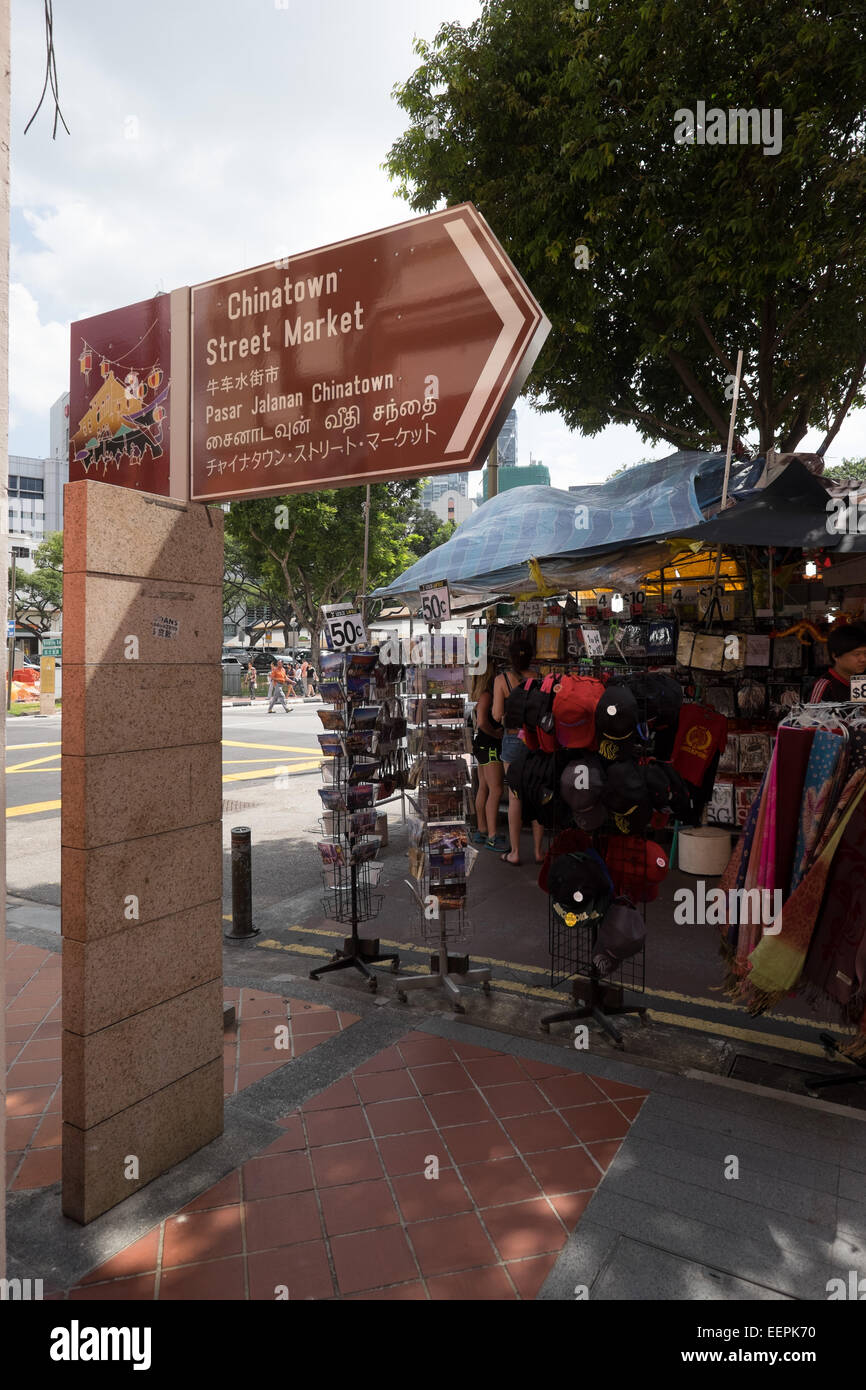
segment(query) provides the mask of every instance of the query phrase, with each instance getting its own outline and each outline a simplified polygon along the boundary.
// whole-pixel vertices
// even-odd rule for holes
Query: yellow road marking
[[[62,755],[58,754],[53,754],[40,758],[34,759],[18,764],[7,765],[7,774],[35,768],[43,764],[56,761]],[[43,767],[39,770],[48,771],[59,772],[60,768],[53,768],[49,769]]]
[[[49,747],[61,747],[61,741],[48,741],[44,742],[33,742],[8,744],[6,749],[7,753],[12,753],[21,750]]]
[[[253,771],[223,775],[222,779],[223,783],[244,780],[252,780],[276,777],[287,772],[298,772],[318,769],[320,765],[320,760],[308,762],[302,762],[264,769],[258,769]]]
[[[35,803],[26,805],[6,808],[6,818],[38,813],[42,811],[60,809],[61,805],[60,800]]]
[[[222,740],[222,746],[227,747],[271,750],[283,752],[293,752],[309,755],[316,750],[310,746],[303,747],[279,745],[264,743]]]
[[[772,1046],[810,1056],[821,1057],[825,1055],[823,1049],[816,1044],[778,1034],[760,1033],[754,1030],[735,1028],[719,1022],[703,1020],[692,1016],[671,1014],[648,1009],[647,1016],[651,1019],[674,1026],[718,1034],[765,1047]]]

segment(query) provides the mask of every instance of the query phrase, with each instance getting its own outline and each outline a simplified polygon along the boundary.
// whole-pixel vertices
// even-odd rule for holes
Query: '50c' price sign
[[[358,613],[353,611],[351,605],[328,605],[323,608],[329,638],[334,651],[343,651],[355,646],[367,646],[367,637],[362,616]]]
[[[425,622],[430,623],[438,623],[449,620],[451,616],[449,588],[447,582],[432,584],[428,586],[421,586],[421,613]]]

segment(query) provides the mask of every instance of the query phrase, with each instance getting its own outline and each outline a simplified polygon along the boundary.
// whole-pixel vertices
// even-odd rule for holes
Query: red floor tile
[[[399,1217],[387,1183],[381,1180],[324,1189],[320,1194],[326,1234],[331,1237],[399,1224]]]
[[[553,1106],[560,1109],[599,1102],[605,1099],[591,1078],[587,1076],[572,1074],[539,1081],[540,1087]]]
[[[454,1053],[451,1044],[446,1040],[427,1035],[414,1034],[398,1043],[400,1052],[407,1066],[414,1068],[437,1063],[454,1061]]]
[[[359,1066],[355,1072],[355,1077],[367,1076],[381,1072],[396,1069],[405,1069],[405,1064],[396,1046],[389,1046],[380,1053]]]
[[[417,1268],[405,1235],[399,1227],[392,1226],[378,1231],[335,1237],[330,1244],[340,1292],[344,1294],[382,1288],[390,1284],[400,1284],[417,1279]]]
[[[153,1301],[156,1273],[151,1273],[141,1276],[114,1280],[104,1284],[73,1288],[69,1293],[69,1300],[82,1301]]]
[[[289,1301],[307,1301],[333,1298],[334,1290],[326,1246],[322,1239],[306,1243],[301,1243],[262,1253],[251,1253],[248,1257],[249,1297],[257,1301],[275,1301],[278,1290],[287,1289]]]
[[[460,1091],[474,1090],[473,1081],[460,1063],[453,1061],[449,1063],[440,1063],[412,1069],[412,1079],[423,1096]]]
[[[544,1112],[550,1109],[549,1103],[534,1083],[525,1082],[486,1088],[484,1093],[486,1101],[495,1114],[501,1118]]]
[[[245,1042],[270,1040],[272,1044],[276,1036],[275,1029],[283,1024],[287,1023],[287,1019],[276,1019],[272,1016],[265,1015],[243,1020],[232,1030],[227,1031],[225,1035],[226,1040],[233,1042],[239,1040]]]
[[[265,1149],[263,1154],[268,1155],[274,1153],[306,1148],[306,1142],[303,1123],[299,1114],[288,1117],[288,1122],[278,1121],[284,1128],[284,1134]]]
[[[520,1159],[515,1157],[472,1164],[461,1165],[460,1172],[478,1207],[497,1206],[531,1199],[540,1196],[538,1184]]]
[[[512,1280],[516,1286],[521,1299],[532,1300],[536,1298],[558,1257],[558,1251],[528,1259],[509,1262],[507,1268]]]
[[[39,1124],[38,1128],[31,1141],[31,1148],[36,1149],[52,1148],[60,1145],[62,1138],[62,1120],[60,1114],[46,1114]]]
[[[625,1098],[614,1098],[618,1109],[627,1117],[630,1122],[636,1119],[645,1101],[645,1097]]]
[[[465,1061],[466,1070],[477,1085],[484,1087],[512,1083],[525,1083],[526,1075],[515,1058],[509,1056],[491,1057],[492,1058],[469,1059]]]
[[[245,1299],[244,1262],[239,1256],[195,1265],[169,1269],[162,1273],[159,1288],[159,1301],[191,1300],[214,1301],[241,1301]]]
[[[166,1221],[162,1259],[163,1268],[196,1263],[242,1253],[242,1240],[240,1206],[224,1206],[212,1210],[177,1216]]]
[[[99,1266],[80,1281],[82,1287],[98,1282],[116,1278],[127,1278],[141,1275],[156,1269],[159,1243],[160,1228],[158,1227],[139,1240],[128,1246],[113,1257]]]
[[[540,1079],[567,1074],[567,1069],[546,1063],[533,1061],[526,1059],[520,1059],[520,1065],[529,1077],[533,1079]]]
[[[239,1060],[242,1065],[257,1062],[282,1063],[291,1059],[291,1051],[286,1049],[275,1049],[273,1038],[264,1037],[248,1039],[242,1038],[237,1048]],[[231,1044],[226,1050],[232,1050],[235,1045]]]
[[[313,1179],[308,1155],[304,1152],[288,1152],[250,1160],[242,1166],[242,1174],[244,1198],[249,1201],[306,1190],[313,1186]]]
[[[18,1190],[49,1186],[61,1180],[61,1148],[44,1149],[27,1154],[12,1185],[13,1190]]]
[[[527,1162],[540,1183],[545,1195],[573,1192],[595,1188],[601,1180],[601,1174],[587,1153],[581,1148],[550,1151],[527,1156]]]
[[[503,1126],[518,1149],[525,1154],[573,1145],[574,1134],[565,1121],[551,1111],[539,1114],[506,1118],[503,1122]]]
[[[237,1089],[239,1091],[279,1069],[284,1063],[278,1062],[250,1064],[241,1064],[238,1069]]]
[[[321,1188],[380,1178],[382,1174],[382,1167],[372,1141],[366,1140],[313,1150],[311,1157],[317,1186]]]
[[[328,1009],[300,1012],[293,1008],[291,1015],[291,1026],[293,1034],[298,1035],[321,1033],[333,1033],[339,1031],[339,1022],[336,1010]]]
[[[61,1057],[62,1039],[58,1037],[54,1039],[39,1039],[28,1042],[16,1059],[17,1063],[26,1062],[59,1061]]]
[[[408,1226],[408,1230],[422,1273],[425,1277],[453,1272],[474,1267],[495,1264],[497,1258],[477,1216],[474,1212]]]
[[[293,1053],[294,1057],[299,1057],[304,1055],[318,1046],[330,1036],[334,1034],[309,1034],[307,1035],[293,1035],[292,1042]]]
[[[459,1041],[450,1044],[457,1058],[465,1060],[475,1058],[484,1058],[497,1057],[505,1055],[496,1050]]]
[[[472,1201],[463,1183],[453,1169],[441,1169],[438,1178],[428,1179],[422,1173],[392,1178],[393,1185],[404,1223],[420,1222],[472,1210]]]
[[[483,1098],[475,1089],[428,1096],[425,1101],[435,1124],[441,1129],[449,1129],[454,1126],[489,1122],[490,1112]]]
[[[513,1260],[561,1250],[567,1240],[567,1233],[557,1214],[542,1197],[504,1207],[486,1208],[481,1212],[482,1219],[503,1260]]]
[[[395,1285],[385,1289],[346,1295],[344,1301],[426,1301],[427,1297],[424,1286],[419,1282]]]
[[[333,1110],[313,1112],[306,1116],[306,1126],[310,1147],[317,1147],[363,1139],[368,1139],[370,1133],[364,1111],[360,1105]]]
[[[358,1104],[358,1097],[351,1077],[346,1077],[329,1087],[318,1095],[304,1103],[302,1108],[305,1114],[311,1111],[331,1109]]]
[[[594,1159],[600,1166],[605,1173],[615,1158],[622,1144],[620,1139],[600,1142],[591,1142],[586,1146]]]
[[[491,1120],[484,1123],[447,1129],[445,1137],[448,1149],[455,1163],[460,1164],[478,1162],[488,1159],[504,1158],[513,1156],[515,1152],[514,1146],[499,1124]]]
[[[367,1075],[355,1077],[355,1083],[360,1100],[365,1103],[373,1103],[397,1099],[418,1099],[418,1089],[414,1083],[412,1077],[406,1068],[401,1067]]]
[[[247,1251],[261,1251],[280,1248],[299,1243],[322,1240],[322,1227],[316,1195],[312,1190],[245,1203],[244,1211]]]
[[[36,1039],[62,1038],[62,1025],[57,1021],[43,1023],[34,1031],[33,1036]]]
[[[60,1059],[51,1060],[28,1063],[16,1062],[8,1071],[7,1082],[10,1090],[34,1087],[50,1084],[56,1084],[60,1077]]]
[[[639,1097],[645,1099],[649,1093],[643,1089],[603,1078],[595,1078],[596,1083],[609,1098],[617,1101],[622,1098],[635,1098]]]
[[[629,1122],[612,1102],[601,1103],[564,1109],[561,1114],[581,1142],[586,1143],[605,1140],[622,1139],[628,1134]]]
[[[223,1206],[227,1206],[239,1203],[240,1199],[240,1188],[239,1175],[237,1171],[229,1174],[181,1209],[179,1214],[209,1210]]]
[[[6,1121],[6,1151],[22,1151],[28,1146],[39,1121],[40,1116],[21,1116],[19,1117],[8,1117]]]
[[[414,1134],[381,1138],[377,1143],[387,1173],[392,1176],[423,1173],[431,1156],[438,1159],[440,1170],[451,1167],[451,1159],[435,1131],[429,1130]]]
[[[284,1000],[279,996],[251,991],[244,989],[241,996],[239,1018],[242,1025],[249,1018],[270,1017],[277,1021],[288,1021],[288,1000]]]
[[[374,1103],[366,1106],[366,1112],[373,1134],[377,1136],[388,1136],[430,1129],[430,1119],[422,1101],[418,1099],[413,1100],[398,1100]]]
[[[593,1190],[552,1196],[549,1200],[551,1204],[565,1223],[569,1231],[573,1230],[592,1198]]]
[[[434,1278],[427,1280],[431,1298],[435,1301],[502,1301],[515,1300],[517,1295],[505,1271],[500,1267],[492,1267]]]

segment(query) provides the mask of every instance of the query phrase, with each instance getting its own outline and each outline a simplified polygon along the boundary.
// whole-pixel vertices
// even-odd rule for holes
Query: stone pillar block
[[[65,488],[64,623],[64,707],[62,761],[63,1062],[64,1066],[63,1209],[68,1216],[86,1223],[218,1135],[222,1128],[222,931],[221,770],[222,512],[87,480]]]

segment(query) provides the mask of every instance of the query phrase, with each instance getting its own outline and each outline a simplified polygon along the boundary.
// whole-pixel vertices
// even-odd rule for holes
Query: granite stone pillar
[[[223,512],[88,480],[65,485],[64,634],[62,756],[63,1108],[63,1212],[83,1224],[90,1221],[223,1132],[221,760]]]

